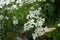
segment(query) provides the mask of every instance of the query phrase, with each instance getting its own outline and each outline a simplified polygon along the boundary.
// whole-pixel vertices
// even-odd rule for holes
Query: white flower
[[[18,24],[18,20],[14,19],[16,20],[13,20],[13,24],[15,25]]]
[[[40,10],[34,10],[34,14],[38,15],[39,13],[40,15]]]
[[[35,24],[34,19],[30,19],[32,20],[28,21],[29,24]]]
[[[37,36],[38,38],[38,35],[37,34],[33,34],[32,32],[33,39],[35,40]]]
[[[24,0],[24,3],[27,3],[28,0]]]
[[[2,8],[5,4],[8,5],[10,3],[16,1],[14,0],[0,0],[0,8]]]
[[[58,23],[58,27],[60,27],[60,23]]]
[[[6,4],[2,1],[0,1],[0,8],[4,8],[2,7]]]
[[[0,6],[1,9],[3,7],[1,6]]]
[[[0,20],[3,20],[4,16],[2,15],[0,15]]]
[[[36,32],[32,35],[34,40],[35,38],[36,40],[36,37],[43,35],[44,35],[45,32],[43,27],[39,27],[37,28],[36,28],[34,32]]]
[[[30,20],[30,17],[29,19],[30,15],[27,15],[26,19]]]
[[[7,6],[10,2],[10,0],[6,0],[5,3]]]
[[[17,0],[16,3],[21,3],[23,1],[21,0]]]
[[[45,32],[48,32],[49,31],[47,27],[47,26],[44,28]]]
[[[24,0],[25,3],[30,3],[28,4],[33,3],[34,0]]]
[[[24,31],[26,31],[31,30],[29,29],[35,27],[33,25],[35,24],[33,19],[24,24]]]
[[[26,31],[30,30],[31,26],[30,28],[30,25],[26,25],[28,26],[24,26],[24,31]]]
[[[29,8],[32,9],[34,9],[34,7]]]
[[[24,0],[24,2],[30,4],[36,2],[36,0]]]
[[[38,26],[42,27],[43,23],[43,22],[38,20],[37,23]]]
[[[41,11],[41,7],[39,7],[38,10]]]
[[[34,27],[30,25],[29,25],[28,26],[24,26],[24,31],[29,31],[31,27],[32,28]]]
[[[33,13],[33,11],[30,11],[30,19],[34,18],[35,16]]]
[[[35,10],[33,11],[29,11],[29,15],[27,15],[27,18],[28,20],[34,18],[39,18],[38,15],[40,15],[40,10]]]
[[[45,22],[45,18],[43,18],[42,21]]]
[[[41,19],[43,18],[39,18],[36,22],[37,25],[41,27],[42,27],[43,23],[45,22],[45,18]]]
[[[29,11],[29,15],[31,13],[33,13],[33,11]]]
[[[5,5],[5,2],[1,1],[0,0],[0,5]]]
[[[20,8],[23,4],[23,1],[21,0],[17,0],[16,3],[17,5],[19,3]]]
[[[5,19],[9,20],[8,19],[10,18],[6,16]]]
[[[38,36],[41,36],[45,34],[45,32],[43,31],[39,33]]]
[[[13,16],[13,19],[16,19],[16,16]]]
[[[20,8],[23,4],[23,2],[22,2],[19,4]]]
[[[44,35],[44,33],[48,31],[47,27],[44,28],[42,27],[45,21],[45,18],[41,18],[39,15],[41,14],[40,10],[41,12],[41,7],[39,7],[38,10],[30,11],[29,12],[29,13],[26,18],[28,19],[27,23],[24,24],[24,32],[27,31],[29,31],[31,28],[36,27],[35,32],[34,30],[34,35],[32,32],[33,39],[35,40],[36,38],[37,37],[43,35]]]
[[[55,0],[50,0],[53,2],[55,2]]]
[[[17,5],[13,5],[12,4],[11,9],[18,9]]]
[[[40,36],[40,34],[41,36],[43,32],[44,32],[42,27],[38,27],[40,28],[36,28],[34,32]]]
[[[15,0],[10,0],[11,2],[15,2]]]
[[[33,1],[36,2],[36,0]]]
[[[7,10],[10,10],[10,8],[8,7],[4,8]]]
[[[28,3],[33,3],[35,1],[31,0],[28,0]]]
[[[43,0],[39,0],[37,1],[41,1]]]

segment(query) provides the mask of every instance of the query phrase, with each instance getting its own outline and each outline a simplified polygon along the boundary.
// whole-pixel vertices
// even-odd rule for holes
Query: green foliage
[[[45,34],[47,37],[52,39],[53,40],[60,40],[60,28],[58,27],[57,26],[56,30],[53,31],[46,34]],[[47,40],[47,39],[46,38],[46,40]]]

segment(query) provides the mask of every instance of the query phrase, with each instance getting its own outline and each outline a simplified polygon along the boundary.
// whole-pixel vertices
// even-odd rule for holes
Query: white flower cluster
[[[13,16],[13,24],[16,25],[18,24],[18,19],[17,21],[16,16]]]
[[[29,29],[35,27],[33,25],[35,24],[33,19],[24,24],[24,31],[26,31],[31,30]]]
[[[4,8],[3,7],[5,4],[8,5],[12,2],[16,2],[15,1],[16,0],[0,0],[0,8]],[[10,7],[5,8],[8,9],[18,9],[17,5],[15,5],[18,4],[19,4],[20,8],[23,4],[23,1],[21,0],[17,0],[16,3],[16,4],[13,5]]]
[[[27,31],[31,29],[29,28],[35,27],[32,25],[37,25],[37,21],[36,23],[33,21],[36,21],[34,20],[39,18],[38,14],[39,16],[41,8],[40,10],[29,11],[29,15],[27,15],[27,19],[30,20],[28,22],[24,24],[24,31],[28,30]],[[35,19],[33,19],[34,17]]]
[[[0,0],[0,8],[1,8],[6,4],[7,6],[10,2],[14,2],[16,0]]]
[[[9,8],[6,9],[14,9],[12,8],[16,9],[14,8],[18,9],[17,5],[16,5],[17,3],[20,7],[26,3],[31,4],[29,3],[33,3],[37,1],[47,1],[45,0],[16,0],[16,4],[13,5]],[[0,0],[0,8],[4,8],[3,7],[5,4],[8,5],[12,2],[15,2],[15,0]]]
[[[12,4],[11,9],[18,9],[17,5],[13,5]]]
[[[33,18],[39,18],[39,16],[38,16],[40,13],[41,8],[38,8],[38,10],[30,11],[29,10],[29,15],[27,15],[27,19],[30,20]]]
[[[55,0],[50,0],[53,2],[55,2]]]
[[[14,4],[15,5],[9,6],[11,7],[7,7],[4,9],[9,10],[10,13],[12,10],[18,10],[18,6]]]
[[[32,3],[36,2],[37,1],[47,1],[45,0],[24,0],[24,2],[29,4]]]
[[[24,0],[25,3],[31,3],[36,2],[36,0]]]
[[[13,15],[13,24],[16,25],[18,24],[18,20],[15,15],[14,17]],[[2,21],[4,19],[8,20],[10,18],[7,16],[4,17],[3,15],[0,15],[0,21]]]
[[[4,19],[8,20],[9,18],[10,17],[6,16],[5,17],[2,15],[0,15],[0,21]]]
[[[32,32],[33,39],[35,40],[36,38],[37,37],[43,35],[44,35],[44,33],[49,31],[47,27],[43,28],[44,27],[38,27],[40,28],[36,28],[34,32],[33,34]]]
[[[19,4],[20,8],[24,3],[30,3],[28,4],[33,3],[37,1],[47,1],[45,0],[16,0],[16,4]],[[1,8],[6,4],[7,5],[12,2],[15,2],[15,0],[0,0],[0,8]]]
[[[37,9],[39,10],[29,11],[29,15],[27,15],[27,19],[28,19],[27,23],[24,24],[24,31],[29,31],[30,29],[31,28],[36,27],[35,31],[34,32],[36,33],[32,33],[33,39],[37,39],[35,38],[42,35],[46,32],[48,32],[48,28],[46,27],[44,28],[42,27],[44,22],[45,22],[45,18],[41,18],[39,15],[41,14],[40,10],[41,12],[41,7],[39,8]]]
[[[0,20],[3,20],[4,16],[2,15],[0,15]]]
[[[60,27],[60,23],[58,23],[58,27]]]
[[[17,0],[16,3],[17,5],[18,3],[20,7],[23,5],[23,1],[21,0]]]

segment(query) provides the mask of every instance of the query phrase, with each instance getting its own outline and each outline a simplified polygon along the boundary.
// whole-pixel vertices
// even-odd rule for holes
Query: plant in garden
[[[8,37],[9,33],[13,33],[11,34],[15,33],[16,39],[15,38],[14,40],[24,40],[22,39],[26,37],[19,38],[22,36],[19,37],[20,33],[28,32],[29,30],[29,33],[31,29],[32,30],[30,34],[28,36],[31,34],[34,40],[38,37],[44,35],[46,31],[47,33],[49,31],[47,27],[53,25],[55,23],[57,16],[55,19],[56,14],[54,14],[55,9],[55,5],[53,3],[56,1],[54,0],[0,0],[0,31],[1,29],[0,33],[1,37],[0,39],[3,40],[12,40],[14,39],[12,39],[9,37]],[[60,26],[60,24],[57,25]],[[7,39],[9,38],[10,38],[11,39]],[[32,33],[32,31],[33,31],[33,32]],[[13,36],[13,35],[12,34],[12,36]],[[28,39],[29,39],[29,38],[28,37]]]

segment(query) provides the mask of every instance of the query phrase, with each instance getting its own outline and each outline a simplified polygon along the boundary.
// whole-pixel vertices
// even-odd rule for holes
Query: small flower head
[[[3,20],[4,16],[2,15],[0,15],[0,20]]]
[[[16,25],[18,24],[18,20],[14,19],[16,20],[13,20],[13,24]]]

